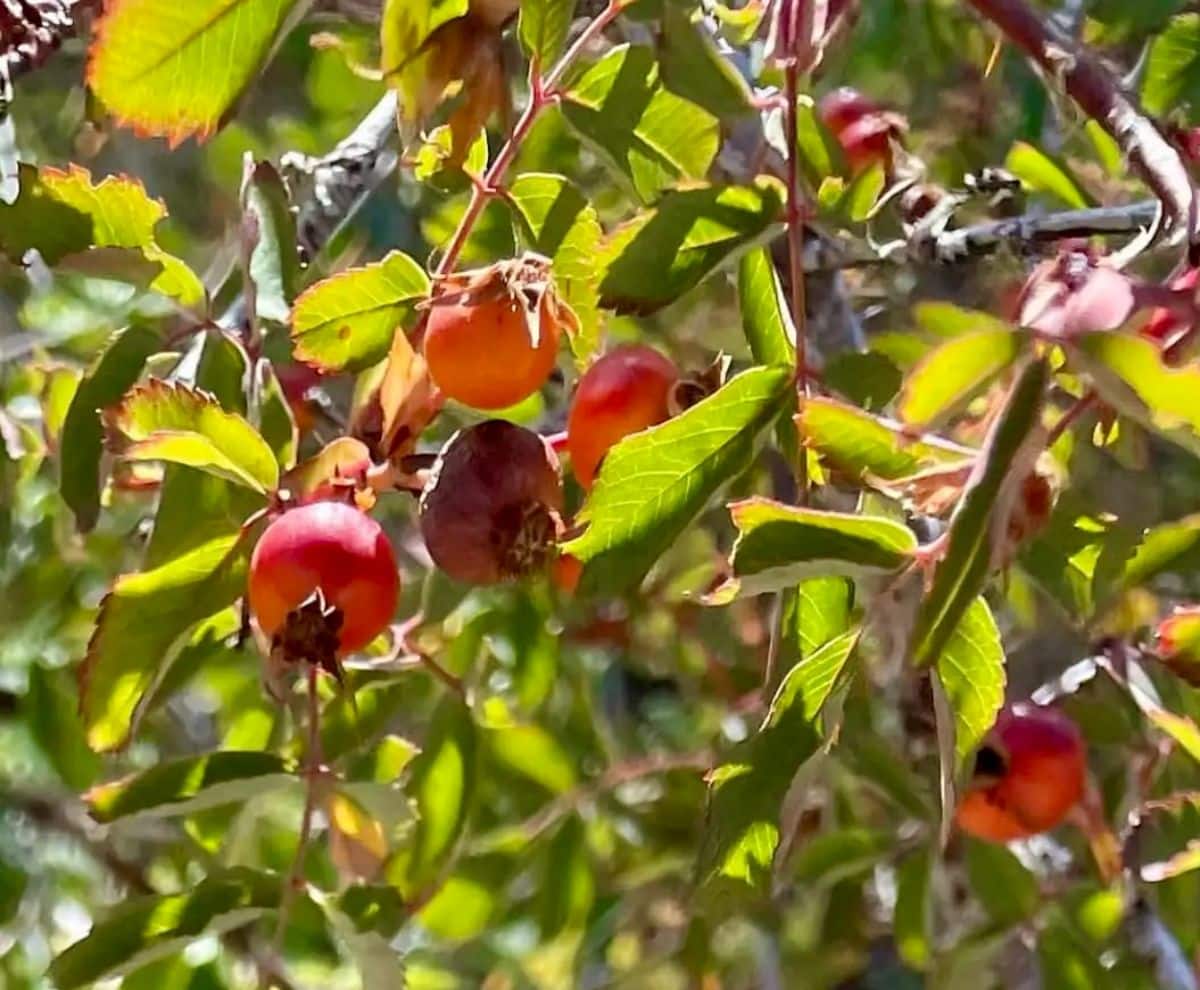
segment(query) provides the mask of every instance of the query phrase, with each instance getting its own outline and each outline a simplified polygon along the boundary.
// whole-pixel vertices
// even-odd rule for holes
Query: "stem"
[[[787,143],[787,233],[790,283],[790,304],[792,320],[795,331],[795,365],[798,408],[802,409],[808,393],[807,350],[807,336],[803,255],[803,213],[801,209],[798,152],[798,124],[799,68],[795,59],[790,59],[785,67],[785,139]],[[805,505],[808,499],[808,478],[806,449],[801,445],[795,466],[798,504]]]
[[[557,101],[556,88],[576,59],[628,4],[631,0],[610,0],[607,7],[590,22],[547,75],[542,78],[536,59],[531,62],[529,72],[530,99],[505,144],[480,181],[475,184],[467,207],[436,270],[436,276],[444,277],[452,272],[471,232],[488,202],[502,195],[500,185],[523,143],[543,109]]]
[[[1086,393],[1075,402],[1054,425],[1047,434],[1046,448],[1052,447],[1067,429],[1072,425],[1087,411],[1095,405],[1098,399],[1098,394],[1094,390]]]
[[[306,793],[296,852],[286,879],[280,906],[274,945],[275,954],[281,956],[289,916],[302,882],[303,863],[311,837],[317,799],[317,779],[321,771],[323,760],[319,728],[319,700],[317,688],[319,669],[315,664],[309,663],[307,673],[308,705],[308,737],[305,764],[303,771]]]

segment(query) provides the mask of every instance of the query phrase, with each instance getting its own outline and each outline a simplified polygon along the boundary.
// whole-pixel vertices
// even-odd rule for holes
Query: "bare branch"
[[[1030,57],[1090,116],[1098,121],[1120,146],[1133,168],[1160,199],[1173,225],[1186,234],[1191,261],[1200,261],[1200,221],[1194,189],[1181,156],[1111,74],[1098,57],[1080,45],[1053,20],[1045,19],[1023,0],[969,0],[972,5]]]

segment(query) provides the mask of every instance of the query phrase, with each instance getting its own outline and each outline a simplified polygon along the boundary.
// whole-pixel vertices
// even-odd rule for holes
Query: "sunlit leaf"
[[[937,659],[936,670],[954,717],[956,772],[976,750],[994,723],[1005,697],[1005,657],[999,631],[989,608],[983,598],[977,598],[966,610]]]
[[[154,379],[131,391],[118,406],[105,412],[105,423],[110,432],[121,437],[120,452],[126,459],[164,461],[200,469],[264,494],[277,486],[280,475],[274,453],[256,430],[241,416],[226,411],[211,397],[181,385],[173,385]]]
[[[698,26],[683,5],[668,3],[664,5],[662,28],[657,49],[662,79],[670,91],[702,107],[718,118],[738,118],[751,110],[751,96],[746,82],[728,60],[719,53],[707,31]]]
[[[564,546],[565,551],[585,562],[584,587],[625,588],[637,583],[722,486],[748,467],[765,434],[780,413],[791,390],[791,368],[764,367],[739,374],[716,393],[668,422],[625,438],[607,454],[596,483],[579,517],[589,525],[585,533]]]
[[[202,139],[211,135],[267,58],[284,27],[310,5],[306,0],[192,0],[178,4],[164,4],[157,0],[120,0],[108,4],[96,28],[97,40],[90,52],[87,81],[97,97],[119,120],[143,134],[166,136],[173,147],[192,135]]]
[[[1153,341],[1121,332],[1085,334],[1075,342],[1075,351],[1103,397],[1131,418],[1195,454],[1200,454],[1200,366],[1193,364],[1177,368],[1164,364],[1160,350]]]
[[[524,48],[544,69],[549,68],[563,48],[574,12],[574,0],[521,0],[518,34]]]
[[[359,371],[376,363],[388,353],[393,337],[413,311],[415,303],[429,294],[429,280],[424,272],[410,257],[399,251],[394,251],[378,262],[340,272],[310,287],[296,301],[291,317],[292,334],[298,359],[325,371]]]
[[[1017,330],[986,330],[955,338],[929,352],[907,377],[898,401],[899,416],[910,424],[932,426],[958,411],[1016,360],[1021,352],[1026,335]]]
[[[170,662],[172,651],[180,647],[188,630],[197,622],[227,607],[244,591],[248,549],[236,534],[211,541],[157,568],[119,577],[103,602],[80,674],[80,705],[90,747],[101,751],[115,749],[127,742],[135,712],[160,670]]]
[[[1176,107],[1189,106],[1194,110],[1190,118],[1194,120],[1195,109],[1200,106],[1200,14],[1189,12],[1173,17],[1165,28],[1153,35],[1142,79],[1141,98],[1148,112],[1163,116]]]
[[[1005,168],[1018,177],[1027,188],[1055,197],[1069,207],[1082,209],[1094,204],[1069,171],[1066,165],[1055,160],[1044,151],[1026,142],[1016,142],[1010,150],[1005,160]]]

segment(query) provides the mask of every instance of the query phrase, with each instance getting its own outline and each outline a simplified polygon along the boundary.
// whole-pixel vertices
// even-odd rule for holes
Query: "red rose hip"
[[[1002,842],[1028,837],[1057,827],[1085,793],[1086,763],[1084,744],[1076,725],[1065,716],[1049,709],[1002,710],[988,741],[977,752],[974,777],[957,810],[957,822],[964,831],[983,839]]]
[[[341,610],[343,620],[339,630],[338,653],[347,653],[363,648],[386,629],[394,613],[401,583],[391,545],[378,522],[346,503],[322,501],[303,505],[285,512],[268,526],[255,548],[251,559],[248,593],[250,608],[263,632],[271,637],[283,627],[287,615],[320,590],[327,605]]]
[[[610,448],[626,436],[664,421],[670,416],[669,398],[679,376],[677,368],[669,359],[650,347],[639,345],[619,347],[600,358],[585,372],[578,385],[568,418],[567,447],[575,477],[584,488],[590,488],[603,458]]]

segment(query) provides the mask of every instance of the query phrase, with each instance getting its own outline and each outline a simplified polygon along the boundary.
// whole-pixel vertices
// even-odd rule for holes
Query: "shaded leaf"
[[[612,49],[571,83],[560,106],[568,122],[591,144],[600,151],[611,166],[630,183],[643,202],[650,202],[679,178],[703,179],[718,149],[719,133],[718,120],[700,107],[666,90],[659,80],[659,69],[651,49],[623,44]]]
[[[246,294],[249,310],[256,319],[282,324],[287,322],[300,279],[300,265],[297,247],[296,224],[287,188],[275,167],[268,162],[255,162],[251,154],[246,155],[241,195],[242,217],[241,235],[248,281]]]
[[[890,853],[895,843],[895,837],[889,832],[853,827],[824,833],[814,837],[796,852],[792,866],[793,874],[797,882],[830,885],[870,870],[883,858]]]
[[[564,551],[585,562],[584,587],[613,589],[635,585],[708,503],[717,490],[749,466],[765,434],[782,409],[791,391],[791,368],[754,368],[737,376],[711,396],[666,423],[625,438],[607,454],[596,483],[579,517],[589,525],[584,534],[564,545]]]
[[[863,574],[895,571],[909,562],[918,545],[915,535],[905,526],[885,518],[797,507],[761,498],[755,498],[730,505],[731,514],[739,535],[730,558],[732,577],[707,599],[712,604],[723,604],[735,597],[779,591],[809,576],[858,576]]]
[[[450,80],[451,70],[437,64],[438,53],[434,46],[423,47],[437,29],[467,13],[469,0],[387,0],[381,15],[381,68],[385,77],[400,93],[401,111],[409,121],[419,120],[427,113],[441,96],[441,90]]]
[[[408,792],[415,800],[419,817],[407,867],[407,884],[413,890],[419,889],[431,880],[452,851],[465,826],[474,788],[477,769],[477,732],[469,710],[458,699],[448,698],[439,706],[421,753],[412,763]]]
[[[745,81],[727,59],[721,56],[708,33],[696,24],[689,12],[682,5],[667,3],[664,7],[657,48],[662,80],[670,91],[703,108],[718,118],[736,118],[751,111],[751,95]]]
[[[105,423],[110,431],[123,437],[126,442],[120,445],[120,455],[131,460],[158,460],[200,469],[263,494],[276,488],[279,478],[279,469],[273,452],[258,432],[241,416],[224,410],[213,397],[181,385],[174,385],[155,379],[132,390],[118,406],[105,412]]]
[[[298,447],[298,433],[291,406],[271,363],[261,358],[257,365],[258,383],[258,427],[263,438],[271,448],[281,469],[286,470],[295,465]]]
[[[802,657],[784,676],[771,707],[786,710],[799,703],[810,721],[814,721],[831,694],[857,644],[860,632],[856,629],[838,635],[810,654]]]
[[[56,987],[67,990],[89,986],[97,981],[126,973],[153,960],[179,951],[205,933],[226,931],[252,921],[278,906],[281,894],[281,880],[276,876],[239,868],[210,875],[186,893],[139,898],[117,906],[103,919],[94,924],[88,935],[62,952],[51,965],[49,974]]]
[[[1006,926],[1015,924],[1033,916],[1039,905],[1041,898],[1037,879],[1006,846],[967,838],[965,854],[967,873],[972,891],[988,913],[997,924]]]
[[[115,335],[105,350],[81,380],[69,407],[63,424],[60,448],[60,490],[64,500],[75,514],[77,527],[85,533],[93,528],[98,518],[100,494],[100,464],[103,440],[100,410],[119,400],[140,376],[146,361],[161,345],[161,339],[156,332],[146,327],[135,325]]]
[[[930,591],[921,602],[912,639],[912,658],[919,667],[937,662],[963,616],[982,588],[991,566],[993,547],[1005,532],[1013,501],[1041,447],[1040,420],[1049,370],[1042,360],[1029,361],[1014,383],[1003,410],[993,425],[949,526],[945,555],[938,564]]]
[[[781,189],[775,181],[764,179],[752,186],[709,186],[674,190],[666,193],[656,208],[643,213],[617,228],[600,247],[599,262],[601,273],[600,293],[602,305],[620,312],[650,313],[671,302],[701,282],[718,267],[767,234],[780,216],[783,200]]]
[[[273,754],[258,752],[221,751],[164,762],[128,777],[92,788],[84,796],[93,818],[104,823],[135,814],[151,812],[157,815],[183,815],[223,804],[243,801],[256,794],[294,781],[288,764]]]
[[[904,962],[916,969],[927,969],[932,957],[932,897],[931,886],[932,858],[927,847],[908,855],[897,868],[897,892],[893,924],[897,953]]]
[[[957,337],[929,352],[907,377],[898,401],[898,411],[901,418],[909,423],[928,427],[941,422],[958,411],[1015,361],[1023,349],[1026,335],[1019,331],[1011,330],[986,330]]]
[[[270,54],[274,43],[291,18],[307,9],[307,0],[191,0],[182,4],[164,4],[157,0],[126,0],[105,5],[105,12],[96,25],[96,41],[91,48],[87,74],[89,86],[106,108],[125,124],[144,134],[165,136],[173,147],[192,135],[202,139],[211,135]]]
[[[119,577],[101,604],[96,626],[80,671],[80,706],[90,746],[96,750],[111,750],[124,744],[132,731],[132,720],[142,699],[193,625],[229,606],[244,590],[249,547],[236,534],[214,540],[151,570]]]
[[[430,288],[428,277],[416,262],[401,251],[393,251],[379,262],[340,272],[310,287],[296,301],[290,318],[296,358],[324,371],[361,371],[386,357],[394,335],[412,313],[415,302],[426,297]]]

